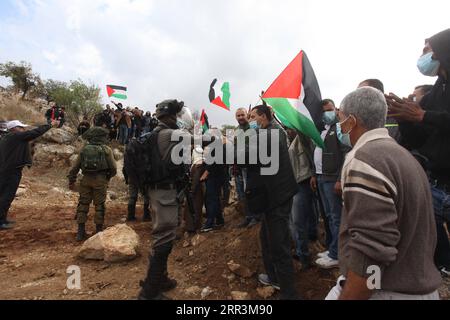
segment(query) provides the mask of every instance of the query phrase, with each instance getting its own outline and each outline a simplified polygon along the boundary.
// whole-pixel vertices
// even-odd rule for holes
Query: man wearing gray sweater
[[[427,177],[420,165],[407,150],[398,145],[388,134],[385,125],[387,110],[386,100],[380,91],[368,87],[363,87],[349,94],[343,101],[338,115],[343,135],[348,135],[353,149],[347,156],[342,173],[342,180],[344,204],[340,229],[339,244],[340,267],[343,277],[327,298],[345,300],[372,299],[406,300],[413,299],[432,300],[439,299],[438,289],[441,284],[441,277],[433,262],[433,256],[436,244],[436,228],[434,219],[431,193]]]

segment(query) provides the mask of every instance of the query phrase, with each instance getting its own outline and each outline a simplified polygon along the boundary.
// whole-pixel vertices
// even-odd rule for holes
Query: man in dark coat
[[[450,72],[450,29],[447,29],[426,40],[422,55],[419,59],[417,65],[422,74],[432,77],[438,77],[433,89],[418,103],[407,99],[400,99],[392,94],[386,97],[388,102],[390,111],[399,121],[403,146],[410,150],[416,150],[426,159],[424,165],[429,174],[431,184],[437,228],[438,240],[435,257],[436,264],[441,271],[443,275],[450,276],[450,244],[445,225],[449,230],[450,220],[450,140],[448,136],[450,132],[450,91],[448,87]]]
[[[44,134],[53,127],[59,126],[59,121],[52,121],[52,125],[44,125],[32,130],[26,130],[27,125],[15,120],[7,123],[7,130],[10,132],[0,139],[0,231],[13,228],[13,222],[7,220],[7,214],[16,194],[18,188],[22,177],[22,171],[24,167],[32,165],[32,160],[30,146],[29,142],[39,137]]]

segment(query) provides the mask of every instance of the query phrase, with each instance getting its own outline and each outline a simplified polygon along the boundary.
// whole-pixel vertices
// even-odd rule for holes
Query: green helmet
[[[101,127],[95,126],[86,131],[83,135],[82,138],[92,144],[108,144],[108,140],[109,132],[108,130]]]
[[[157,119],[159,119],[165,116],[176,116],[182,109],[184,105],[184,102],[180,101],[179,103],[177,100],[172,99],[170,100],[166,100],[160,103],[156,106],[156,115]]]

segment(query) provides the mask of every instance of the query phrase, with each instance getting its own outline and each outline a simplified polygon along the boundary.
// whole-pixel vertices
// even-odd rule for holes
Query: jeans
[[[206,181],[206,203],[205,203],[207,217],[206,226],[211,227],[217,224],[223,224],[224,220],[221,203],[221,190],[223,186],[225,178],[224,175],[219,174],[211,173]]]
[[[129,183],[128,188],[129,198],[128,202],[128,206],[131,206],[135,208],[137,203],[140,191],[139,188],[138,184],[134,183]],[[145,190],[142,195],[143,195],[144,201],[144,209],[148,209],[150,205],[150,200],[148,196],[148,192]]]
[[[135,131],[134,128],[129,128],[128,130],[127,143],[132,140],[132,139],[134,136]]]
[[[309,216],[309,226],[308,230],[309,240],[312,241],[317,241],[318,239],[318,234],[319,216],[320,212],[316,207],[316,199],[314,194],[311,189],[311,199],[310,197],[311,204],[311,213]],[[310,184],[308,179],[308,187],[310,188]]]
[[[242,168],[241,171],[242,174],[236,176],[236,188],[238,195],[239,201],[243,201],[244,205],[245,215],[247,221],[249,222],[252,220],[260,220],[259,215],[255,214],[249,210],[246,199],[245,193],[247,182],[247,169]]]
[[[6,222],[9,209],[14,199],[22,177],[22,169],[17,169],[1,175],[3,176],[0,179],[0,225]]]
[[[296,299],[298,298],[295,286],[294,268],[290,250],[291,246],[291,239],[289,231],[289,219],[291,214],[292,204],[292,199],[284,204],[262,215],[262,223],[260,233],[260,237],[263,261],[266,272],[272,282],[279,283],[281,290],[281,295],[280,299]]]
[[[229,202],[230,194],[231,192],[230,177],[227,171],[223,180],[222,191],[222,210],[224,210],[224,208],[228,206]]]
[[[331,234],[331,241],[330,245],[328,249],[330,258],[336,260],[338,259],[338,241],[340,224],[342,207],[342,198],[334,192],[334,187],[337,182],[329,181],[324,181],[323,177],[319,175],[318,178],[318,189],[323,203],[325,214],[327,218]]]
[[[123,125],[123,124],[119,126],[119,140],[120,144],[125,145],[128,141],[128,129],[127,125]]]
[[[310,257],[309,248],[309,241],[311,220],[313,221],[315,214],[313,206],[313,193],[310,186],[309,180],[298,184],[298,191],[293,200],[292,210],[290,218],[290,226],[292,237],[294,240],[296,248],[296,252],[302,261],[306,261]]]
[[[331,244],[332,237],[331,236],[331,232],[329,226],[328,220],[325,214],[324,209],[323,202],[318,191],[314,194],[314,205],[316,212],[315,223],[316,223],[315,227],[316,233],[317,236],[318,228],[318,221],[319,217],[321,217],[323,221],[325,234],[325,243],[324,241],[325,248],[329,248]]]
[[[432,184],[431,187],[435,217],[437,230],[437,244],[435,254],[435,262],[438,267],[443,267],[450,268],[450,245],[449,240],[444,224],[446,224],[448,229],[450,225],[450,194]]]
[[[240,201],[244,201],[245,199],[244,179],[243,175],[238,174],[238,175],[235,176],[236,188],[237,193],[239,202]]]

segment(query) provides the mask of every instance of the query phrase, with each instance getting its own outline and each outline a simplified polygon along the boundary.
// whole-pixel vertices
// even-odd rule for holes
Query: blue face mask
[[[256,122],[258,121],[253,121],[249,122],[250,129],[255,129],[253,130],[260,129],[260,125]]]
[[[331,125],[336,122],[336,112],[334,111],[326,111],[328,112],[324,112],[323,115],[322,119],[325,124],[327,125]]]
[[[350,136],[350,132],[346,133],[342,133],[341,124],[347,121],[350,118],[348,118],[342,122],[338,123],[337,123],[336,127],[337,135],[339,140],[342,144],[351,148],[353,147],[351,141]]]
[[[419,70],[423,75],[433,77],[438,75],[439,70],[440,66],[440,62],[437,60],[432,60],[433,52],[429,52],[418,59],[417,66]]]

